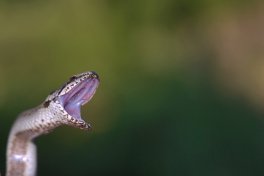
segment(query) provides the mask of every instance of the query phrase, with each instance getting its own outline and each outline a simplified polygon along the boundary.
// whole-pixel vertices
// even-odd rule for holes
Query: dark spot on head
[[[71,78],[70,76],[69,82],[70,82],[76,79],[77,77],[76,76],[72,76]]]
[[[45,102],[44,103],[44,107],[47,108],[49,106],[50,102],[50,100],[49,100]]]

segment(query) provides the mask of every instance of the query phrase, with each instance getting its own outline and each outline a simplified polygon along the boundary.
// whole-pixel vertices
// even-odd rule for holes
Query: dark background
[[[101,84],[93,100],[82,109],[82,117],[92,123],[93,129],[90,133],[68,127],[60,127],[50,134],[35,139],[38,148],[38,176],[72,175],[85,176],[121,175],[204,176],[259,176],[264,174],[264,116],[263,112],[264,90],[264,3],[260,1],[220,0],[211,1],[205,0],[196,1],[192,0],[135,0],[131,1],[111,0],[73,0],[35,1],[1,0],[0,5],[0,128],[0,170],[3,175],[5,168],[5,150],[9,130],[18,113],[40,104],[51,91],[57,88],[71,76],[84,71],[94,70],[100,75]]]

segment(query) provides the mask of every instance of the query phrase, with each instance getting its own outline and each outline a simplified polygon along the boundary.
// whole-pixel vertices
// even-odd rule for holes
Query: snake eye
[[[75,76],[73,76],[69,78],[69,81],[72,81],[76,79],[78,77]]]

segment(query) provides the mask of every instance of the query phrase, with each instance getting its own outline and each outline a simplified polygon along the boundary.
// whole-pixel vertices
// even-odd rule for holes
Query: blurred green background
[[[203,0],[198,1],[192,0],[135,0],[131,1],[111,0],[56,0],[52,1],[28,0],[24,1],[12,0],[1,0],[0,5],[0,110],[1,117],[0,130],[0,170],[3,175],[5,168],[5,147],[9,130],[18,113],[41,103],[50,92],[58,87],[72,75],[89,70],[94,70],[100,75],[101,84],[93,100],[82,109],[82,116],[93,125],[93,131],[88,133],[68,127],[60,127],[50,134],[35,139],[38,147],[38,176],[69,175],[87,176],[118,175],[207,176],[244,176],[264,174],[264,125],[263,121],[264,83],[264,7],[263,1],[217,0],[213,1]]]

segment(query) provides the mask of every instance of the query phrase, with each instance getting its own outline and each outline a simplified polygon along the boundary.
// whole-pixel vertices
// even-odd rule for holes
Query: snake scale
[[[13,125],[9,135],[6,156],[7,159],[6,176],[34,176],[36,173],[37,162],[36,147],[33,141],[33,139],[43,134],[50,132],[57,127],[63,125],[67,125],[81,129],[88,130],[91,128],[90,124],[84,121],[81,116],[80,107],[90,101],[95,93],[100,81],[99,82],[99,77],[96,73],[91,71],[72,76],[64,85],[55,91],[52,92],[39,106],[21,113],[17,118]]]

